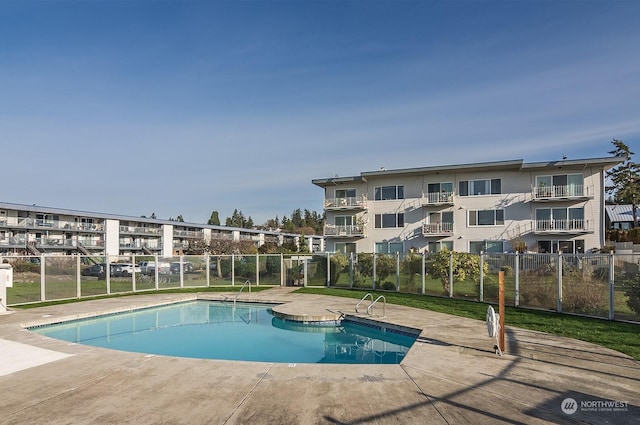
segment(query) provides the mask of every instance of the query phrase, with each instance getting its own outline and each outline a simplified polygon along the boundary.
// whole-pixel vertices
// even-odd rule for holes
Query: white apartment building
[[[0,202],[0,255],[19,254],[35,255],[48,254],[123,255],[158,255],[163,256],[182,255],[189,246],[190,241],[221,239],[236,241],[246,240],[254,242],[258,247],[266,243],[272,243],[279,245],[292,242],[299,244],[300,235],[266,230],[238,228],[137,217],[28,205]],[[321,236],[306,235],[304,240],[311,252],[324,250],[323,240]]]
[[[463,252],[511,252],[515,251],[581,253],[600,248],[604,245],[605,174],[607,170],[622,162],[622,157],[599,158],[526,163],[520,160],[363,172],[359,176],[315,179],[311,182],[324,189],[325,241],[327,251],[392,253],[397,252],[435,252],[443,248]]]

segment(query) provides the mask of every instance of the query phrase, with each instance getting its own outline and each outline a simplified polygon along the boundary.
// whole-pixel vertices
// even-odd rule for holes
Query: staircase
[[[142,245],[142,250],[145,254],[150,255],[154,255],[154,252],[148,248],[149,247],[145,244]]]
[[[41,256],[42,254],[42,252],[36,248],[36,246],[35,242],[28,242],[26,245],[26,249],[32,254],[36,256]]]

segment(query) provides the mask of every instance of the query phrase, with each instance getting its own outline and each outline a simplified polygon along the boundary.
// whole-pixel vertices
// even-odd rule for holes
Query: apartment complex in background
[[[254,242],[258,247],[266,243],[273,243],[279,245],[292,242],[299,244],[301,235],[272,231],[218,226],[99,213],[0,202],[0,254],[28,254],[33,255],[52,254],[119,255],[158,255],[163,256],[182,255],[192,241],[219,239],[238,241],[246,240]],[[322,236],[305,236],[305,242],[311,252],[324,250]]]
[[[444,248],[464,252],[511,252],[515,251],[581,253],[601,248],[604,244],[605,211],[605,171],[623,162],[621,157],[525,163],[521,160],[389,170],[363,172],[356,176],[315,179],[311,182],[324,189],[325,241],[327,251],[388,253],[413,251],[434,252]]]

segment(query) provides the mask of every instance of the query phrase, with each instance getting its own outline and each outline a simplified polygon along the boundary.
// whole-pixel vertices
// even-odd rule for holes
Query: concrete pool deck
[[[496,356],[483,319],[475,320],[388,304],[385,318],[375,317],[383,311],[376,307],[372,319],[423,330],[419,338],[400,365],[287,364],[190,359],[121,352],[75,344],[47,338],[25,330],[23,326],[104,312],[111,312],[188,299],[223,299],[226,293],[144,295],[105,299],[16,311],[0,316],[0,424],[427,424],[540,424],[547,423],[640,424],[640,363],[620,353],[580,341],[519,329],[507,328],[507,354]],[[289,314],[354,313],[355,299],[291,293],[294,288],[275,288],[251,294],[251,300],[288,303]],[[575,413],[563,413],[562,402],[569,398],[576,400]]]

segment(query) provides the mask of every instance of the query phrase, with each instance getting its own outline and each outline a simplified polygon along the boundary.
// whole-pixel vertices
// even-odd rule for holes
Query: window
[[[536,230],[549,230],[554,229],[558,230],[583,229],[585,228],[584,212],[584,208],[541,208],[536,210]]]
[[[584,253],[584,247],[585,247],[583,238],[576,240],[542,240],[538,241],[538,253],[557,253],[559,252],[571,254],[579,253]]]
[[[337,226],[352,226],[355,221],[355,217],[353,216],[335,216],[334,219],[334,224]]]
[[[339,189],[335,190],[335,197],[338,198],[355,198],[356,196],[356,190],[354,189]]]
[[[340,253],[347,254],[356,252],[356,244],[354,243],[345,243],[339,242],[341,243],[335,243],[334,248],[335,252]]]
[[[451,200],[451,196],[453,193],[453,183],[449,182],[443,183],[429,183],[427,186],[427,196],[428,202],[432,203],[447,202]]]
[[[401,242],[382,242],[380,243],[375,243],[375,252],[378,254],[387,254],[402,253],[404,250],[404,244]]]
[[[469,253],[479,253],[483,252],[492,253],[500,253],[504,252],[504,241],[490,241],[486,240],[484,241],[471,241],[469,245]]]
[[[404,213],[400,213],[396,214],[375,214],[375,228],[393,228],[404,227]]]
[[[484,180],[479,180],[459,181],[459,189],[458,191],[460,196],[475,196],[488,195],[501,194],[501,179],[488,179]]]
[[[561,175],[556,175],[536,176],[536,191],[538,197],[554,197],[577,196],[584,196],[584,180],[582,174],[563,174]]]
[[[374,189],[375,193],[374,200],[389,200],[404,199],[404,186],[382,186]]]
[[[468,222],[469,226],[483,226],[504,225],[504,210],[469,210],[468,215]]]
[[[429,242],[428,245],[428,251],[432,253],[438,252],[444,249],[451,251],[453,250],[453,242],[451,241],[441,241],[437,242],[433,241],[435,242]]]

